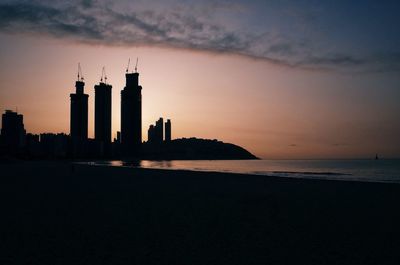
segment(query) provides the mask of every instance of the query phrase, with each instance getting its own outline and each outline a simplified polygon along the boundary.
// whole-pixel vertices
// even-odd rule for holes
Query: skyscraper
[[[74,156],[81,155],[84,150],[84,145],[87,140],[88,136],[88,95],[84,93],[84,84],[83,79],[77,80],[75,85],[76,89],[76,93],[71,93],[70,96],[71,101],[70,118],[70,132],[72,143],[72,153]]]
[[[169,119],[168,118],[166,123],[165,121],[165,142],[170,142],[171,140],[171,120]]]
[[[155,134],[155,129],[154,125],[150,125],[148,131],[148,141],[149,143],[153,143],[154,142]]]
[[[148,130],[148,142],[154,144],[160,144],[164,142],[170,142],[171,140],[171,121],[169,118],[165,124],[165,140],[164,137],[164,125],[163,118],[161,117],[156,121],[155,125],[150,125],[149,129]]]
[[[25,144],[25,140],[26,132],[24,128],[23,119],[23,115],[16,112],[10,110],[6,110],[2,117],[2,122],[1,135],[2,145],[6,147],[10,153],[15,153],[22,148]]]
[[[162,143],[164,134],[163,136],[164,125],[163,118],[160,117],[158,121],[156,121],[155,128],[155,142],[158,143]]]
[[[99,85],[94,85],[95,93],[95,140],[102,145],[104,155],[111,155],[111,101],[111,94],[112,86],[106,83],[100,82]]]
[[[130,155],[134,156],[139,155],[141,149],[142,139],[142,100],[141,91],[142,87],[139,84],[139,73],[135,72],[136,73],[126,73],[126,85],[121,92],[121,143],[122,151],[124,155]]]

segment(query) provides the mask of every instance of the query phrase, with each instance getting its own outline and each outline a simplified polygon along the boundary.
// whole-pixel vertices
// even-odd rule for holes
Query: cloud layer
[[[244,29],[229,29],[227,24],[212,22],[208,14],[192,11],[188,8],[174,8],[164,11],[158,11],[154,9],[134,10],[130,8],[125,9],[110,3],[93,2],[89,0],[85,0],[71,4],[29,1],[0,3],[0,31],[8,33],[35,34],[42,34],[57,38],[63,38],[89,44],[116,45],[145,45],[170,47],[240,55],[288,66],[305,68],[368,71],[400,71],[400,54],[372,54],[362,57],[357,56],[344,52],[333,52],[316,48],[312,39],[286,37],[282,34],[266,30],[260,33]],[[214,3],[210,8],[238,9],[238,5],[218,5]]]

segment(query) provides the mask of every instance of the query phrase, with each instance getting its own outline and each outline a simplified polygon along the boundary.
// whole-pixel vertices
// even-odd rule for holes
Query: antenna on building
[[[78,63],[78,72],[77,77],[78,75],[78,81],[83,81],[84,79],[81,68],[80,63]]]
[[[137,58],[135,68],[135,73],[137,73],[137,69],[138,61],[138,56]]]
[[[130,62],[130,58],[129,57],[128,64],[126,69],[126,73],[128,73],[129,69]]]

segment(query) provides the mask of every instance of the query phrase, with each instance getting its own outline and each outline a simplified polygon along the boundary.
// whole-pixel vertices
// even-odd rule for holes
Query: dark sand
[[[246,175],[101,167],[75,166],[74,173],[69,162],[26,162],[10,164],[0,164],[0,264],[213,264],[400,264],[400,184],[387,184],[289,179]]]

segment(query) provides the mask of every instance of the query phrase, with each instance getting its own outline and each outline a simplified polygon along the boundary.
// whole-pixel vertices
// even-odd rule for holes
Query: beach
[[[250,175],[176,170],[164,170],[82,165],[59,161],[41,162],[9,162],[0,164],[0,204],[1,208],[0,229],[0,264],[353,264],[400,264],[400,184],[323,180],[297,179]]]

